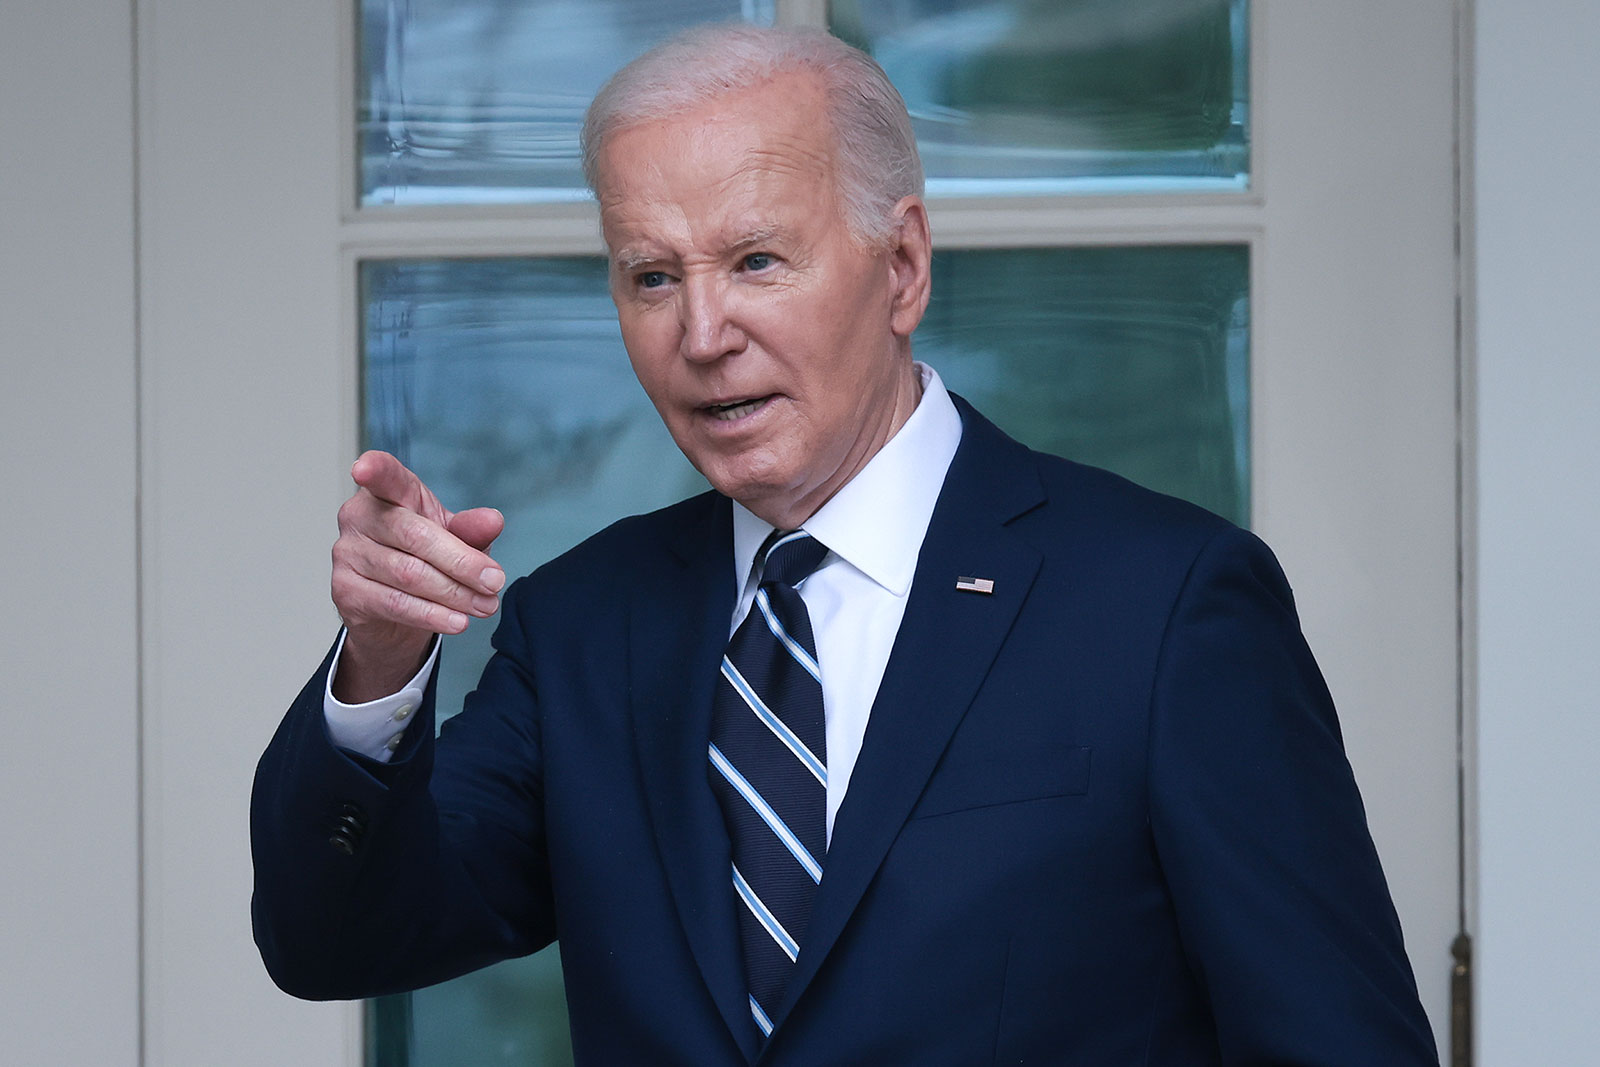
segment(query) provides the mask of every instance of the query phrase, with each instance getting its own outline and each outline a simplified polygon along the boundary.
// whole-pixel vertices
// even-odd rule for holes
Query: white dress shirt
[[[801,527],[831,550],[817,570],[797,587],[807,608],[816,642],[826,718],[827,830],[830,843],[834,821],[862,744],[870,711],[902,620],[920,550],[939,493],[961,437],[961,420],[936,371],[918,362],[924,395],[906,422],[855,477],[837,492]],[[330,736],[337,745],[384,762],[396,748],[436,665],[438,640],[425,665],[403,689],[394,695],[359,705],[346,705],[333,698],[331,670],[324,706]],[[753,570],[755,555],[773,527],[736,502],[733,506],[733,581],[740,596],[729,623],[730,637],[750,609],[760,578]]]

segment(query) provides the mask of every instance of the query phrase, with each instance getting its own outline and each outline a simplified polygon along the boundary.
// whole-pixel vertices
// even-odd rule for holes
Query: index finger
[[[422,510],[425,505],[425,490],[420,479],[392,454],[378,450],[368,450],[356,459],[351,469],[351,478],[360,486],[384,502],[413,510]]]

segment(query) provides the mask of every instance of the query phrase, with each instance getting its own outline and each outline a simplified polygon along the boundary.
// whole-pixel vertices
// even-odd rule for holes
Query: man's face
[[[611,254],[611,286],[626,347],[635,372],[681,450],[716,488],[779,527],[798,526],[859,470],[908,417],[920,394],[908,343],[927,300],[927,227],[920,200],[902,200],[901,237],[881,252],[865,248],[851,235],[837,202],[832,141],[820,88],[809,75],[792,74],[722,97],[679,117],[622,128],[603,147],[599,196],[604,237]]]

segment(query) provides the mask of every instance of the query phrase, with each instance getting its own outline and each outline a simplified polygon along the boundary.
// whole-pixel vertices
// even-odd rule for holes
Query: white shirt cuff
[[[329,734],[335,745],[380,762],[388,762],[401,743],[407,726],[421,707],[425,690],[437,663],[441,640],[437,635],[426,662],[412,679],[396,694],[359,704],[346,704],[333,697],[332,688],[346,634],[341,632],[329,672],[324,698],[324,714]]]

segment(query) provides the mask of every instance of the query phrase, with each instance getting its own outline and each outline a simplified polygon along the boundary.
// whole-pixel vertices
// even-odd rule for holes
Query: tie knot
[[[761,554],[764,558],[761,583],[778,582],[793,588],[812,573],[828,553],[828,548],[803,530],[781,531],[776,530],[768,538]]]

